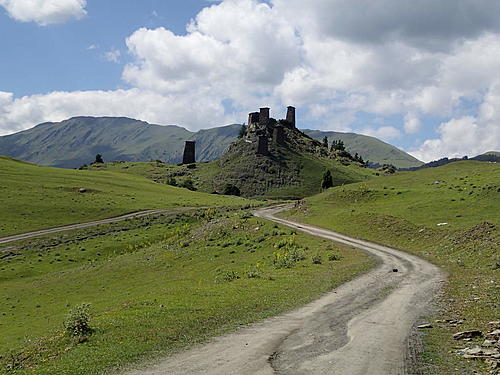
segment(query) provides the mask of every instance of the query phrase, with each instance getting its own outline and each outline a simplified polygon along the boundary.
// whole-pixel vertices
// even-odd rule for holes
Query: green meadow
[[[39,166],[0,156],[0,237],[69,224],[78,223],[111,217],[127,213],[149,209],[166,209],[184,207],[217,206],[243,206],[253,203],[244,199],[191,192],[189,190],[156,183],[137,174],[105,171],[70,170]],[[83,187],[84,193],[79,192]]]
[[[11,374],[95,374],[131,363],[168,354],[249,323],[284,312],[304,304],[370,268],[374,262],[361,252],[323,240],[296,233],[286,228],[253,217],[249,211],[229,209],[200,209],[140,218],[18,243],[10,246],[8,256],[2,259],[0,277],[0,372]],[[83,303],[91,303],[91,333],[83,339],[69,336],[62,326],[68,310]]]
[[[471,371],[486,371],[482,361],[468,361],[455,354],[457,342],[451,338],[453,333],[469,329],[487,330],[489,321],[498,319],[500,267],[500,184],[500,167],[497,163],[459,162],[440,167],[386,176],[364,182],[330,189],[307,200],[304,208],[285,213],[295,219],[411,252],[438,265],[448,273],[449,280],[440,299],[441,310],[437,316],[429,317],[437,320],[452,319],[465,321],[458,328],[445,323],[436,323],[426,336],[424,356],[427,374],[449,375]]]

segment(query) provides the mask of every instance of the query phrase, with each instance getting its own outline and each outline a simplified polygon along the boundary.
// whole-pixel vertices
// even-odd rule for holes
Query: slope
[[[113,172],[100,172],[69,170],[39,166],[0,156],[0,237],[35,230],[111,217],[130,212],[156,208],[172,208],[188,206],[236,206],[250,203],[240,198],[225,197],[193,192],[179,188],[158,184],[140,176]]]
[[[498,228],[500,224],[500,164],[463,161],[440,167],[423,169],[415,172],[402,172],[361,183],[335,188],[311,198],[292,214],[296,219],[347,234],[405,250],[418,255],[443,268],[449,275],[449,281],[444,290],[445,294],[441,299],[443,308],[425,339],[427,345],[424,353],[429,373],[448,374],[471,373],[485,368],[480,361],[472,363],[460,358],[457,348],[480,346],[485,338],[478,338],[469,343],[453,340],[453,334],[459,331],[478,330],[486,333],[495,328],[487,323],[498,318],[497,308],[500,296],[496,291],[498,287],[500,232]]]
[[[414,157],[399,149],[376,138],[368,136],[352,133],[344,133],[331,131],[323,132],[325,131],[312,130],[306,129],[305,133],[315,139],[322,140],[325,136],[328,137],[330,143],[334,140],[342,140],[346,146],[346,149],[353,154],[357,153],[362,156],[364,160],[381,165],[386,164],[391,164],[399,168],[404,168],[417,167],[424,164]]]
[[[158,159],[172,163],[179,163],[182,159],[182,154],[185,140],[192,139],[199,142],[197,159],[202,161],[209,160],[219,157],[236,138],[241,125],[231,125],[193,133],[181,127],[171,125],[167,126],[152,125],[145,122],[126,118],[100,117],[76,117],[57,123],[45,123],[28,130],[0,138],[0,154],[43,165],[70,168],[75,168],[93,161],[97,153],[102,154],[106,160],[145,161]]]

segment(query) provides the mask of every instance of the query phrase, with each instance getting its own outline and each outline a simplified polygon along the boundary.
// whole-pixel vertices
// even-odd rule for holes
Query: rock
[[[484,341],[482,345],[484,347],[494,347],[496,343],[496,341],[490,340],[488,340],[488,339]]]
[[[416,327],[419,329],[426,329],[433,328],[433,326],[431,324],[427,323],[425,324],[423,324]]]
[[[496,328],[500,328],[500,321],[492,321],[487,324]]]
[[[473,348],[466,348],[459,351],[459,354],[463,356],[465,358],[482,358],[483,356],[483,350],[481,347],[477,346]]]
[[[498,340],[500,337],[500,329],[496,329],[496,330],[489,332],[486,336],[489,338],[493,338],[491,339]]]
[[[79,191],[79,193],[85,193],[87,190],[84,188],[80,188]]]
[[[467,331],[459,332],[453,335],[454,340],[469,339],[477,337],[481,337],[483,335],[481,331],[475,330],[471,330],[473,331]]]

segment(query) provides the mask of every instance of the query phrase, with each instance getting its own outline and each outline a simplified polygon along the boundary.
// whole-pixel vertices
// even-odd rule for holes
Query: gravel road
[[[167,210],[149,210],[132,213],[116,217],[105,219],[84,223],[69,225],[60,227],[37,231],[6,237],[0,238],[0,244],[3,244],[12,242],[46,235],[53,234],[76,229],[81,229],[98,225],[117,222],[132,218],[140,217],[160,213],[167,212]]]
[[[221,375],[292,374],[385,375],[398,375],[413,374],[412,333],[415,327],[430,310],[431,302],[445,277],[437,267],[419,258],[391,248],[352,238],[324,229],[279,218],[273,215],[287,207],[264,208],[255,212],[255,216],[288,226],[312,235],[338,242],[366,251],[378,260],[379,264],[375,269],[343,285],[310,304],[291,312],[245,327],[234,333],[215,338],[208,344],[200,345],[152,364],[121,372],[126,375],[201,374]]]

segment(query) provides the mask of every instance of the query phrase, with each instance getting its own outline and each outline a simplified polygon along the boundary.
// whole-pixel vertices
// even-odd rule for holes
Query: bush
[[[287,268],[292,268],[296,262],[300,261],[305,259],[305,253],[304,249],[295,243],[295,239],[296,238],[292,237],[288,239],[283,239],[275,243],[274,247],[280,250],[273,253],[273,264],[274,268],[278,269]]]
[[[329,255],[328,258],[329,261],[336,261],[341,259],[341,256],[340,255],[336,253],[333,253]]]
[[[232,184],[226,184],[223,191],[223,195],[227,195],[240,196],[241,193],[238,187]]]
[[[238,279],[241,277],[234,271],[221,271],[216,275],[215,280],[216,283],[230,282],[234,280]]]
[[[322,256],[319,254],[315,254],[312,258],[312,263],[315,264],[322,264]]]
[[[64,327],[68,333],[72,336],[84,336],[88,335],[92,333],[92,329],[90,326],[90,314],[91,304],[80,304],[82,305],[75,306],[68,314],[64,322]]]
[[[192,191],[195,191],[196,189],[193,182],[189,177],[188,179],[184,180],[179,186],[183,188],[185,188]]]

